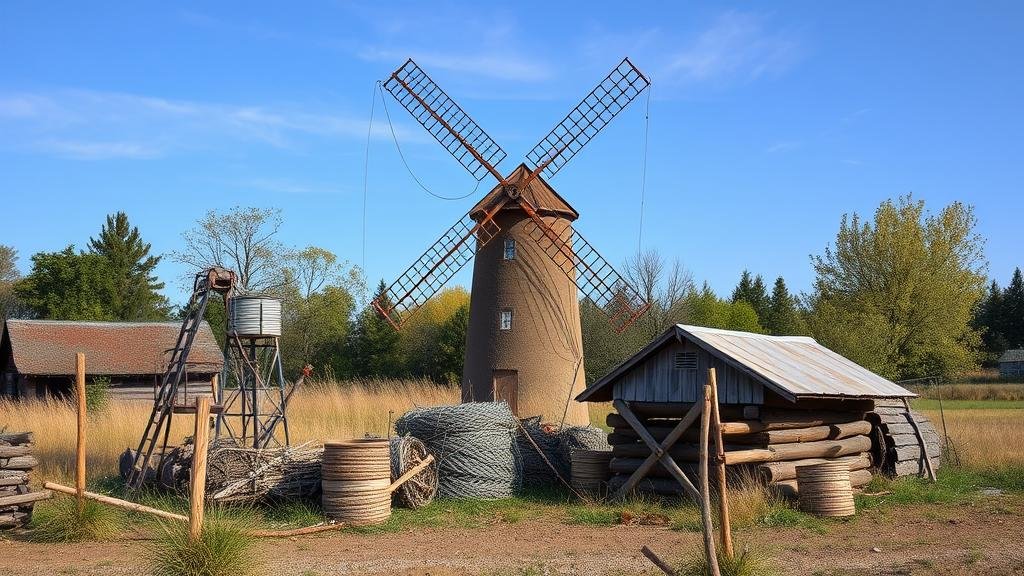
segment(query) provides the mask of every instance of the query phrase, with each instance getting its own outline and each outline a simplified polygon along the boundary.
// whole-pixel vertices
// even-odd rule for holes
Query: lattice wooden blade
[[[499,181],[503,181],[503,176],[494,168],[507,156],[500,146],[488,135],[439,87],[429,77],[411,58],[388,78],[384,86],[412,115],[419,122],[479,181],[489,172]]]
[[[649,86],[650,82],[632,63],[627,57],[593,90],[546,136],[527,154],[527,159],[536,167],[534,173],[549,178],[553,176],[581,149],[623,109],[645,89]]]
[[[462,268],[472,259],[476,251],[488,243],[500,229],[493,217],[504,203],[504,201],[481,218],[479,222],[475,221],[467,214],[450,228],[380,296],[372,302],[373,307],[398,330],[415,310],[435,294]]]
[[[520,204],[531,218],[526,224],[526,231],[578,287],[583,297],[587,298],[606,314],[615,331],[621,333],[649,308],[649,304],[632,285],[615,270],[575,229],[559,232],[549,226],[526,201],[520,199]]]

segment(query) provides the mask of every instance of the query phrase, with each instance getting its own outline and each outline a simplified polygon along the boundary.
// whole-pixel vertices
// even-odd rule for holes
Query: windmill
[[[397,329],[471,260],[475,259],[462,389],[463,401],[505,400],[519,417],[540,416],[543,421],[589,424],[586,406],[570,400],[585,388],[580,319],[580,295],[606,314],[617,332],[621,332],[648,308],[648,303],[571,225],[580,215],[547,183],[599,132],[649,85],[648,79],[626,58],[526,155],[526,160],[505,176],[496,169],[507,154],[411,59],[391,74],[383,86],[478,182],[491,174],[498,184],[461,218],[371,304]]]

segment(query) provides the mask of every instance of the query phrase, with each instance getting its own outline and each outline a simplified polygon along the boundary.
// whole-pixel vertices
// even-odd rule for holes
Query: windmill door
[[[518,415],[517,403],[518,397],[518,375],[516,370],[494,370],[492,378],[493,380],[493,397],[495,402],[505,401],[509,406],[514,415]]]

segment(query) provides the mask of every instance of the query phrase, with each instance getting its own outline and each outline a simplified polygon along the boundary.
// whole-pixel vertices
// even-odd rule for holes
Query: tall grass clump
[[[1024,384],[995,383],[993,384],[948,384],[912,387],[912,391],[918,394],[920,398],[927,399],[957,400],[970,401],[1024,401]]]
[[[31,539],[41,542],[59,543],[112,540],[119,536],[126,526],[126,517],[121,511],[87,499],[79,512],[77,500],[73,498],[60,498],[42,505],[37,505],[32,517],[31,528]]]
[[[726,557],[719,551],[718,556],[718,562],[721,576],[774,576],[778,573],[770,563],[769,559],[761,553],[752,551],[748,548],[743,548],[731,558]],[[711,576],[711,571],[704,552],[693,554],[682,560],[677,570],[678,576]]]
[[[152,574],[156,576],[248,576],[256,574],[259,569],[259,563],[252,553],[254,539],[246,533],[253,528],[256,520],[249,515],[228,515],[215,513],[207,516],[201,536],[195,540],[190,538],[188,527],[185,523],[163,524],[157,538],[148,549],[147,554]]]

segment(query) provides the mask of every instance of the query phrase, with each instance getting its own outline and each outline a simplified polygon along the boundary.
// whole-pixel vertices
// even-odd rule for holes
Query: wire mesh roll
[[[396,502],[405,507],[415,509],[428,505],[434,498],[438,489],[438,476],[436,464],[430,464],[399,487],[393,495]],[[390,438],[390,452],[392,481],[396,480],[405,473],[426,459],[429,453],[424,443],[415,437],[407,435]]]
[[[390,452],[388,441],[379,439],[360,439],[340,442],[325,442],[321,473],[322,502],[325,515],[353,526],[382,523],[391,515],[391,496],[388,490],[391,480]]]
[[[471,498],[494,499],[511,497],[519,482],[519,467],[515,437],[518,426],[515,417],[505,402],[495,403],[474,403],[413,409],[396,421],[396,431],[401,435],[409,434],[421,440],[437,461],[438,493],[442,498]]]

